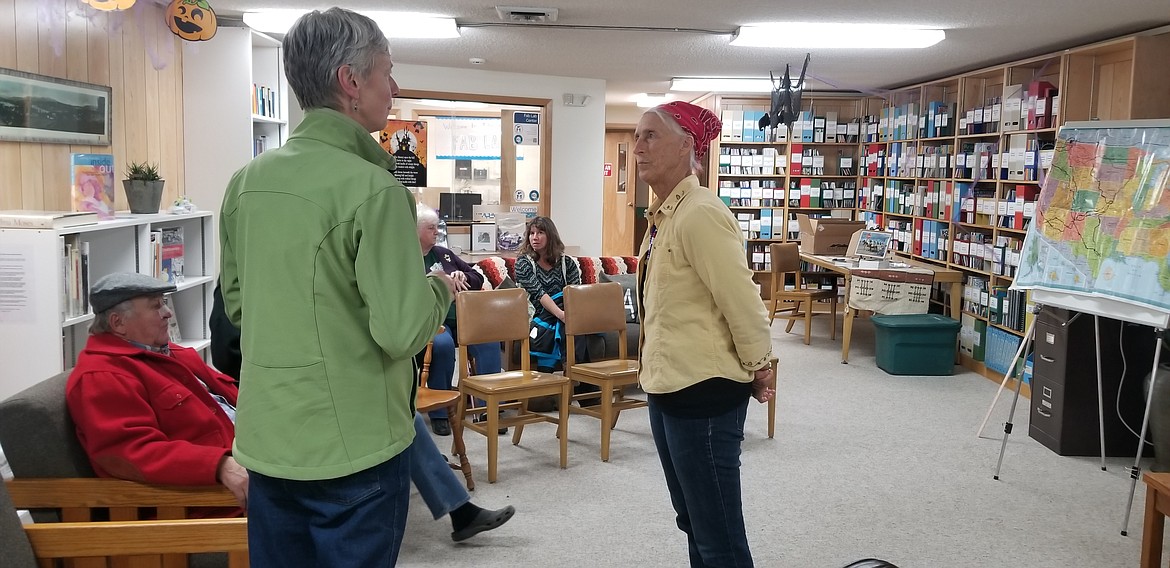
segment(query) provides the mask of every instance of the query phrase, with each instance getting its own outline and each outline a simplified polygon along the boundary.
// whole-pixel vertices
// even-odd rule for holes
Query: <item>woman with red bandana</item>
[[[651,187],[656,197],[647,214],[650,225],[640,249],[639,285],[642,332],[640,384],[648,395],[651,427],[679,527],[687,535],[691,567],[725,566],[746,567],[753,566],[743,518],[740,478],[740,452],[749,397],[765,402],[774,396],[775,379],[769,367],[772,351],[767,315],[746,262],[743,239],[738,222],[715,193],[701,186],[695,175],[711,141],[720,133],[721,123],[714,113],[695,105],[677,101],[657,106],[642,115],[636,130],[634,152],[640,179]]]

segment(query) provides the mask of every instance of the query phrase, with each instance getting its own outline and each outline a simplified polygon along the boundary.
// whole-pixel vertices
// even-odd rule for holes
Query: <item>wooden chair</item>
[[[79,568],[91,568],[111,566],[158,567],[186,566],[186,554],[226,552],[228,568],[248,567],[247,522],[246,518],[90,522],[94,508],[107,507],[111,518],[126,517],[136,518],[137,507],[164,504],[161,513],[191,504],[207,506],[235,506],[235,498],[224,487],[188,488],[164,488],[118,480],[96,479],[37,479],[9,481],[0,491],[0,565],[14,568],[55,567],[54,559],[73,559],[64,565]],[[41,522],[23,528],[17,515],[17,508],[54,508],[72,522]]]
[[[778,358],[771,358],[770,364],[776,383],[776,393],[771,400],[767,402],[768,422],[768,438],[774,438],[777,401],[779,395]]]
[[[570,379],[599,387],[600,392],[579,394],[573,398],[577,400],[600,397],[599,410],[593,407],[571,407],[569,411],[598,418],[601,422],[601,444],[600,453],[602,461],[608,462],[611,432],[615,426],[621,411],[646,406],[646,401],[624,397],[625,388],[636,384],[638,380],[639,360],[627,358],[627,330],[622,285],[615,282],[605,283],[567,286],[564,290],[565,323],[567,342],[566,354],[575,354],[575,336],[580,335],[616,331],[619,336],[618,342],[619,350],[618,358],[587,363],[567,363],[565,373]]]
[[[790,333],[796,320],[803,319],[805,327],[804,344],[811,344],[811,322],[814,315],[824,315],[813,311],[813,301],[826,300],[830,301],[831,340],[836,338],[837,291],[806,287],[800,265],[799,247],[798,243],[774,243],[770,245],[771,263],[771,279],[769,315],[771,325],[779,313],[781,318],[789,320],[785,332]],[[788,274],[794,275],[794,289],[786,290],[785,279]]]
[[[140,507],[154,509],[153,520],[178,520],[187,518],[189,509],[196,507],[231,509],[239,507],[234,497],[223,485],[192,487],[162,487],[121,480],[96,477],[78,440],[65,400],[66,371],[32,386],[0,402],[0,442],[15,478],[7,484],[17,508],[29,509],[36,523],[86,523],[96,518],[119,522],[134,522],[140,519]],[[166,566],[187,566],[186,554],[207,550],[197,546],[184,550],[177,544],[165,558]],[[192,561],[204,565],[239,565],[239,559],[192,557]],[[129,544],[125,549],[125,554],[134,554]],[[234,555],[246,560],[246,552]],[[79,566],[89,566],[83,561],[77,561]],[[216,548],[212,550],[234,550],[230,548]]]
[[[1146,500],[1143,532],[1139,567],[1144,568],[1159,568],[1163,566],[1161,559],[1163,545],[1165,518],[1170,512],[1170,473],[1162,473],[1148,472],[1143,475],[1143,479],[1146,485]]]
[[[528,294],[520,288],[488,291],[465,291],[456,295],[458,356],[463,361],[468,360],[467,346],[481,343],[520,340],[521,370],[489,374],[470,375],[467,366],[459,365],[459,391],[462,395],[459,404],[458,419],[463,427],[485,435],[488,440],[488,481],[493,484],[497,479],[498,428],[513,425],[513,445],[519,445],[524,425],[537,422],[549,422],[558,425],[557,434],[560,439],[560,468],[567,468],[568,412],[570,401],[570,381],[565,377],[531,371],[529,336],[530,325],[527,312]],[[527,411],[527,403],[532,397],[560,395],[559,417],[552,417]],[[486,407],[468,408],[468,398],[484,400]],[[486,413],[486,421],[473,423],[470,417],[476,413]],[[499,415],[501,409],[517,409],[517,415],[507,417]]]
[[[459,390],[442,390],[432,389],[427,386],[431,360],[433,353],[433,339],[426,347],[424,356],[419,375],[419,381],[416,399],[416,410],[421,413],[426,413],[443,408],[447,408],[449,417],[457,417],[460,395]],[[463,435],[463,429],[461,421],[457,419],[450,419],[451,433],[453,438],[452,455],[459,458],[458,465],[451,463],[451,469],[462,471],[468,491],[474,491],[474,482],[471,468],[467,455]],[[441,326],[439,333],[445,331]]]

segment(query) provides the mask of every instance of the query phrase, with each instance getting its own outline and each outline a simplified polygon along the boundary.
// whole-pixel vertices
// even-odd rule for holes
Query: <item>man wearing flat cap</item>
[[[173,314],[163,301],[163,294],[176,291],[176,286],[139,273],[114,273],[99,279],[90,289],[90,299],[95,315],[87,342],[67,382],[66,399],[80,440],[97,475],[165,485],[225,485],[246,508],[248,473],[231,457],[237,388],[232,378],[209,367],[196,351],[169,342],[168,323]]]

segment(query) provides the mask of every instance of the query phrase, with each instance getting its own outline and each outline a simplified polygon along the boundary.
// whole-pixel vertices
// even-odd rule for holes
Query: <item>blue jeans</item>
[[[663,413],[650,396],[649,415],[653,437],[665,475],[678,527],[687,535],[691,567],[752,567],[753,563],[748,545],[742,510],[740,471],[740,456],[748,399],[726,414],[710,418],[678,418]]]
[[[439,390],[451,390],[455,368],[455,357],[456,343],[451,333],[451,328],[446,328],[444,332],[435,336],[433,342],[431,361],[427,383],[428,388]],[[496,342],[468,346],[468,356],[475,360],[477,374],[499,373],[502,369],[502,358],[500,344]],[[427,413],[431,419],[443,419],[448,418],[447,408],[443,408]]]
[[[411,456],[411,479],[431,512],[434,519],[438,519],[470,501],[470,497],[463,485],[445,460],[428,432],[421,414],[415,413],[414,424],[417,436],[410,448]]]
[[[313,481],[297,481],[271,477],[249,471],[248,534],[250,563],[253,568],[324,567],[336,568],[391,567],[396,563],[405,529],[409,497],[411,454],[408,450],[381,464],[341,478]]]

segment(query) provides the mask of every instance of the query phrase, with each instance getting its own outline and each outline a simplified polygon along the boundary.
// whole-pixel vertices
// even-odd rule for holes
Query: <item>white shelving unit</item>
[[[0,361],[0,400],[73,366],[87,339],[92,313],[74,317],[65,317],[64,249],[67,241],[89,244],[89,277],[91,283],[112,272],[133,272],[151,274],[153,267],[150,243],[150,231],[170,227],[182,227],[184,235],[184,279],[172,297],[184,345],[201,350],[206,359],[210,342],[209,318],[218,265],[213,246],[213,217],[211,211],[183,215],[120,215],[117,219],[84,226],[56,230],[0,229],[0,268],[5,296],[0,304]]]
[[[264,135],[269,150],[283,145],[288,136],[289,96],[283,66],[282,49],[279,41],[247,28],[221,27],[213,39],[203,42],[183,42],[184,140],[187,196],[201,209],[218,212],[231,176],[253,158],[254,141]],[[273,90],[276,100],[274,116],[263,116],[253,112],[252,95],[254,85],[261,85]],[[219,243],[216,234],[212,243]]]

